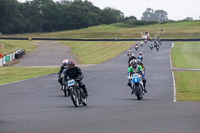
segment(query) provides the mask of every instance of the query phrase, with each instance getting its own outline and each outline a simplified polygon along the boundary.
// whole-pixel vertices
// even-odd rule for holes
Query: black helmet
[[[135,59],[131,60],[131,66],[134,68],[138,67],[137,66],[137,61],[138,60]]]

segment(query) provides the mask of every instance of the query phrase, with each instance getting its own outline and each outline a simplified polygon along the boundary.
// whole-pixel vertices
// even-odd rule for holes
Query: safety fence
[[[2,58],[0,58],[0,66],[2,66],[8,62],[12,60],[21,58],[25,53],[25,50],[24,49],[20,49],[11,54],[6,55]]]
[[[78,39],[62,38],[31,38],[31,40],[41,40],[56,41],[139,41],[142,39],[115,39],[117,38],[109,39]],[[165,41],[200,41],[200,38],[196,39],[163,39],[163,38],[160,40]],[[15,40],[30,40],[30,38],[16,38],[12,37],[14,38],[10,37],[0,37],[0,39]],[[150,40],[149,38],[148,40]]]

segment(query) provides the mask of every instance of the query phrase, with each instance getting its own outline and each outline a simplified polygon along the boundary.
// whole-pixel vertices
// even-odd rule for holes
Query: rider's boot
[[[147,91],[145,87],[146,85],[146,79],[144,77],[143,80],[144,92],[147,93]]]
[[[85,86],[82,88],[85,94],[85,97],[88,97],[89,96],[87,91],[85,87]]]
[[[127,83],[127,84],[131,89],[132,90],[131,94],[134,94],[135,92],[133,88],[132,87],[130,82]]]

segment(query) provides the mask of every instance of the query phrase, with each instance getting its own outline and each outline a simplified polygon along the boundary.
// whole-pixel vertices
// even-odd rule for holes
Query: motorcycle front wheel
[[[79,103],[79,101],[76,93],[74,89],[71,89],[70,91],[71,99],[75,107],[78,107]]]
[[[136,95],[138,100],[141,100],[143,97],[143,88],[142,90],[141,86],[137,85],[135,87],[135,95]]]

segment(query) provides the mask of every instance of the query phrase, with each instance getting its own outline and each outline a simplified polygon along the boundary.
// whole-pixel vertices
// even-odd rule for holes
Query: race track
[[[139,49],[135,54],[141,51],[143,52],[144,60],[143,59],[146,69],[147,88],[148,93],[144,95],[144,99],[140,101],[137,100],[135,95],[131,95],[131,91],[127,85],[127,72],[128,66],[126,52],[108,61],[98,65],[87,67],[82,69],[85,77],[84,81],[89,92],[88,105],[89,106],[76,108],[74,107],[70,98],[66,98],[60,88],[61,88],[57,81],[57,74],[53,74],[46,76],[10,84],[0,86],[0,133],[134,133],[200,133],[200,108],[199,103],[187,102],[173,102],[173,86],[172,71],[170,65],[169,53],[172,44],[164,41],[158,53],[154,48],[152,51],[146,45]]]

